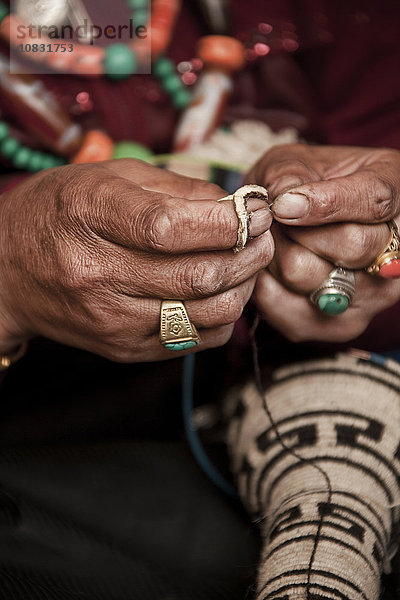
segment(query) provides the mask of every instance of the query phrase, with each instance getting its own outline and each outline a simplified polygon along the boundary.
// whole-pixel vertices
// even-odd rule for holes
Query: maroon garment
[[[265,2],[232,0],[234,33],[250,46],[256,41],[266,41],[272,49],[269,55],[249,64],[243,73],[238,76],[236,88],[228,114],[244,114],[269,118],[273,125],[277,110],[293,113],[286,118],[307,117],[303,129],[315,140],[325,143],[400,147],[400,131],[398,125],[400,106],[400,79],[398,75],[400,56],[398,33],[400,22],[400,5],[394,0],[339,0],[333,3],[328,0],[306,0],[302,2],[279,0]],[[157,152],[170,149],[172,133],[178,116],[156,79],[149,75],[139,75],[121,81],[73,76],[41,76],[48,87],[53,90],[67,111],[86,128],[103,127],[115,140],[130,139],[150,146]],[[188,60],[196,55],[196,39],[206,31],[196,21],[188,3],[184,3],[168,53],[174,61]],[[77,116],[75,97],[81,91],[89,91],[94,107],[92,111]],[[256,28],[261,22],[273,24],[273,31],[264,37]],[[296,51],[288,51],[283,48],[289,39],[299,45]],[[0,97],[0,107],[5,118],[10,116]]]
[[[253,62],[237,77],[235,91],[225,117],[227,123],[238,117],[261,118],[277,129],[286,124],[297,125],[302,134],[310,140],[322,143],[400,148],[400,45],[398,39],[400,20],[400,4],[395,0],[308,0],[298,1],[280,0],[261,2],[257,0],[233,0],[233,32],[249,46],[260,40],[272,46],[270,54]],[[101,78],[95,79],[56,75],[42,77],[69,113],[86,128],[101,127],[116,140],[131,139],[152,147],[157,152],[168,151],[178,115],[157,81],[151,76],[140,75],[118,82]],[[168,53],[175,61],[188,60],[195,56],[197,38],[206,32],[195,19],[189,3],[184,3]],[[376,318],[357,344],[378,349],[400,347],[399,304]],[[88,91],[94,107],[92,111],[76,115],[77,105],[74,97],[81,91]],[[257,28],[259,23],[272,24],[273,31],[263,36]],[[11,117],[0,97],[0,108],[5,119]]]

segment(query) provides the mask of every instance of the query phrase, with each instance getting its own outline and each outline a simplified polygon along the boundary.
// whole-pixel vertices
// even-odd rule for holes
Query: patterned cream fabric
[[[318,360],[283,368],[276,372],[271,381],[256,384],[251,382],[230,398],[231,420],[229,431],[229,444],[233,466],[242,500],[261,528],[264,544],[259,570],[257,600],[378,600],[381,572],[388,568],[398,542],[400,507],[400,365],[390,360],[385,367],[345,354],[332,359]]]

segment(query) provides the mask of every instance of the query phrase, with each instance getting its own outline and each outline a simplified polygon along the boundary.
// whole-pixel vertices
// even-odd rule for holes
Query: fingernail
[[[269,208],[262,208],[251,214],[249,225],[249,233],[251,237],[255,237],[260,235],[265,232],[270,228],[272,221],[272,214]]]
[[[309,207],[309,203],[307,197],[303,194],[287,192],[277,198],[273,204],[272,208],[274,215],[282,219],[295,219],[303,217],[308,213]]]

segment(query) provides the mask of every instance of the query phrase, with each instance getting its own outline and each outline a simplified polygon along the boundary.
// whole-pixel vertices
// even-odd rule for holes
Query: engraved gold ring
[[[372,264],[365,269],[369,274],[378,275],[384,278],[391,279],[400,277],[400,235],[398,227],[394,220],[390,220],[387,224],[390,233],[390,237],[385,248],[375,259]]]
[[[196,328],[190,320],[183,302],[178,300],[164,300],[161,305],[160,320],[160,342],[167,350],[178,351],[185,350],[193,347],[200,343],[200,338]]]

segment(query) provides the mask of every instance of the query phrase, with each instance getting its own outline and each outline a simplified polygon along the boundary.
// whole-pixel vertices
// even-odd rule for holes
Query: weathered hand
[[[276,252],[269,268],[258,276],[254,297],[264,318],[293,341],[317,340],[342,342],[353,339],[364,331],[374,316],[400,300],[400,280],[387,280],[366,274],[364,270],[386,246],[390,236],[386,222],[394,217],[399,223],[400,203],[400,152],[388,149],[368,149],[353,147],[324,147],[300,145],[288,145],[272,149],[254,167],[248,177],[248,181],[265,185],[269,190],[276,222],[272,229],[276,245]],[[310,303],[308,295],[326,279],[334,264],[356,270],[356,290],[353,302],[347,311],[335,317],[324,315]]]
[[[147,361],[170,358],[179,354],[164,349],[159,342],[159,320],[161,299],[179,299],[185,301],[189,316],[199,331],[202,340],[199,349],[225,344],[253,290],[257,272],[267,266],[273,254],[272,238],[268,231],[271,221],[270,211],[261,200],[250,200],[250,209],[254,212],[251,234],[258,237],[249,243],[246,251],[236,254],[231,250],[236,241],[237,219],[231,203],[214,201],[227,193],[214,185],[179,176],[133,160],[119,160],[99,164],[67,166],[38,174],[2,196],[0,200],[0,342],[0,350],[8,348],[27,338],[38,334],[121,361]]]

